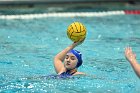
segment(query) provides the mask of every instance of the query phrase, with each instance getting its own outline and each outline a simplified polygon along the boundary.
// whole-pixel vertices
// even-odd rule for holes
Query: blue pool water
[[[116,16],[94,17],[77,17],[49,18],[31,19],[25,20],[21,19],[9,20],[0,20],[0,92],[3,93],[39,93],[140,93],[140,80],[135,74],[129,63],[125,59],[124,54],[124,50],[126,46],[131,46],[137,54],[137,58],[140,63],[140,49],[139,51],[140,43],[140,20],[140,15],[118,15]],[[81,45],[75,48],[83,53],[83,66],[79,68],[79,72],[80,71],[87,73],[87,76],[76,76],[72,78],[68,79],[52,79],[50,78],[46,79],[40,77],[55,74],[56,74],[53,65],[53,57],[59,52],[66,47],[72,43],[68,38],[66,34],[66,30],[69,24],[75,21],[79,21],[86,25],[87,31],[87,36],[85,42]]]

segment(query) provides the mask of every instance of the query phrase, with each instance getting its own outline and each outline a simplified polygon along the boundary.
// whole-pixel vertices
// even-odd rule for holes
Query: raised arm
[[[67,47],[59,53],[54,57],[54,66],[57,74],[58,73],[63,72],[65,69],[63,63],[62,63],[66,55],[69,51],[77,46],[80,42],[81,41],[74,43]]]
[[[140,63],[139,65],[136,59],[136,54],[134,53],[133,52],[131,48],[132,47],[127,47],[125,50],[125,56],[126,58],[129,62],[133,68],[138,77],[140,78]]]

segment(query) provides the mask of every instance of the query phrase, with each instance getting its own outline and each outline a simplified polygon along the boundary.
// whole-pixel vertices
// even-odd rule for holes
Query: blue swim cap
[[[79,51],[75,50],[71,49],[73,50],[71,50],[67,53],[71,53],[75,55],[78,60],[78,62],[76,66],[76,68],[77,68],[82,65],[82,61],[83,63],[82,59],[82,55]]]

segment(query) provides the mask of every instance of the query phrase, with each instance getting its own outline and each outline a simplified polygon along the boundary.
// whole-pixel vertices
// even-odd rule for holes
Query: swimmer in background
[[[129,62],[133,68],[138,77],[140,78],[140,65],[137,61],[136,58],[136,54],[134,53],[133,52],[131,48],[132,47],[127,47],[125,50],[125,56],[126,58]]]
[[[82,72],[78,72],[78,68],[81,66],[83,61],[82,60],[82,54],[78,51],[73,49],[78,45],[80,44],[85,40],[80,40],[80,41],[72,43],[71,45],[67,47],[56,55],[54,58],[54,64],[55,70],[58,75],[67,76],[80,75],[82,75],[80,74],[84,75],[86,74]]]

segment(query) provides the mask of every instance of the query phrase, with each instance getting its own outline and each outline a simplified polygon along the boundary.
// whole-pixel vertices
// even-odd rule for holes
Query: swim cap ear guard
[[[76,66],[76,68],[77,68],[82,65],[82,61],[83,63],[82,59],[82,55],[79,51],[75,50],[74,51],[73,49],[68,52],[71,53],[75,55],[78,60],[78,62]]]

